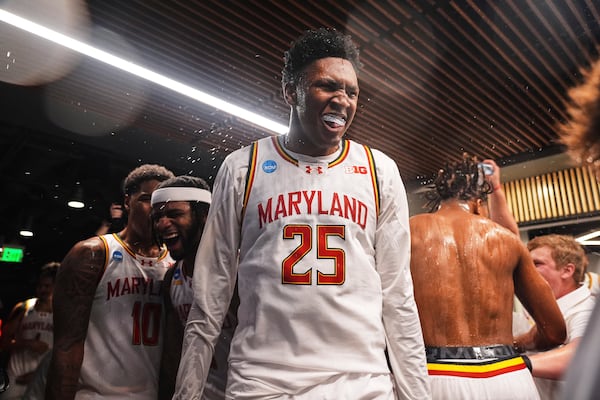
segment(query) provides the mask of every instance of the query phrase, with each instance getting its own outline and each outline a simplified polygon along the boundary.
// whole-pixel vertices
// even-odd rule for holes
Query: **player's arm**
[[[508,206],[507,200],[500,180],[500,169],[494,161],[490,159],[487,159],[482,162],[490,165],[494,168],[492,175],[486,176],[489,183],[493,187],[493,192],[488,196],[489,214],[490,219],[513,232],[517,235],[519,235],[519,229],[515,219]]]
[[[534,354],[529,356],[532,366],[532,375],[535,377],[558,380],[562,379],[572,358],[576,351],[578,345],[581,338],[577,338],[562,346],[547,351]]]
[[[515,238],[515,246],[520,253],[519,265],[514,272],[515,282],[515,293],[536,323],[536,327],[515,339],[515,347],[524,350],[544,350],[562,344],[566,338],[566,327],[564,319],[549,285],[536,270],[528,250],[519,240]]]
[[[171,399],[174,393],[177,373],[181,352],[184,329],[176,311],[173,306],[170,293],[172,280],[175,267],[171,267],[166,273],[164,278],[162,291],[163,295],[165,315],[165,326],[161,361],[159,377],[159,400]]]
[[[20,326],[26,310],[26,302],[20,302],[14,306],[5,323],[2,330],[2,335],[0,338],[0,350],[2,351],[11,352],[20,348],[22,344],[18,339],[18,334]]]
[[[96,237],[78,243],[71,249],[62,262],[57,274],[53,300],[54,342],[52,359],[49,369],[46,393],[46,400],[59,400],[74,399],[84,354],[84,344],[87,332],[93,300],[98,283],[104,271],[106,256],[106,250],[103,242]]]
[[[387,349],[398,399],[430,399],[430,391],[426,366],[425,352],[420,322],[413,291],[413,285],[410,269],[410,253],[411,241],[406,193],[395,162],[383,160],[376,160],[381,197],[381,211],[378,221],[376,235],[376,267],[381,279],[383,299],[383,320],[387,343]]]

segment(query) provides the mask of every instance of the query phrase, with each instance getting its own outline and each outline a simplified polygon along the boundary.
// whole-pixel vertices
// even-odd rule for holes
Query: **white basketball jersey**
[[[230,358],[232,363],[246,362],[316,371],[376,373],[389,373],[384,351],[386,346],[382,318],[382,299],[381,282],[375,266],[375,239],[379,206],[379,196],[373,156],[369,148],[351,141],[343,141],[339,152],[331,156],[315,158],[290,153],[280,144],[278,137],[259,140],[253,147],[248,175],[241,237],[238,279],[240,302],[238,326],[232,344]],[[271,367],[264,372],[272,376],[281,367]],[[261,374],[253,365],[252,371]]]
[[[173,275],[170,287],[170,297],[173,307],[176,311],[182,326],[185,326],[193,298],[192,279],[184,274],[182,267],[183,262],[179,261],[174,267]]]
[[[53,342],[53,316],[52,312],[42,312],[35,309],[35,304],[38,299],[29,299],[26,303],[27,308],[23,316],[20,326],[20,334],[22,339],[27,340],[32,340],[36,339],[45,342],[51,349]],[[35,371],[38,365],[45,353],[40,354],[28,349],[22,349],[12,353],[9,359],[8,370],[9,375],[13,378]]]
[[[107,399],[150,399],[157,398],[158,377],[162,346],[162,336],[164,321],[161,287],[163,278],[167,270],[174,262],[165,250],[158,258],[148,258],[136,254],[115,234],[100,236],[105,244],[107,261],[106,268],[97,288],[92,307],[86,340],[84,357],[80,375],[80,386],[75,399],[95,399],[101,397]]]
[[[227,380],[228,358],[231,340],[236,323],[235,310],[230,308],[223,324],[215,350],[213,359],[209,373],[205,390],[203,394],[203,400],[217,400],[225,398],[225,389]],[[173,307],[176,311],[183,326],[185,326],[193,298],[192,279],[184,274],[182,266],[184,262],[178,261],[174,268],[173,275],[170,287],[170,294]]]

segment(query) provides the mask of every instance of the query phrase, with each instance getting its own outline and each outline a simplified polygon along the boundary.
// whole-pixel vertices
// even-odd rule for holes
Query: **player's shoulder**
[[[76,243],[73,247],[77,252],[87,252],[98,251],[99,248],[104,249],[106,245],[106,238],[111,236],[110,235],[99,236],[95,236],[84,239]]]
[[[413,215],[409,218],[409,224],[411,231],[413,234],[417,232],[424,231],[428,231],[434,221],[440,218],[433,213],[421,213]]]
[[[428,221],[434,218],[435,214],[429,213],[420,213],[410,216],[409,221],[412,223],[419,223],[423,221]]]
[[[77,242],[69,251],[61,264],[60,270],[66,270],[79,269],[79,266],[88,266],[92,265],[103,266],[106,259],[106,242],[98,236],[94,236]]]
[[[271,139],[270,137],[266,138],[263,138],[249,144],[233,151],[226,156],[222,164],[221,168],[230,169],[244,168],[248,166],[250,159],[251,152],[253,151],[254,147]]]

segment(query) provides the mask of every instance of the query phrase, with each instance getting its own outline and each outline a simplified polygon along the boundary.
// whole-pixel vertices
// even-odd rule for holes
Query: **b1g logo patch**
[[[262,170],[266,173],[272,173],[276,171],[277,167],[277,163],[273,160],[267,160],[263,162],[262,166]]]
[[[354,165],[356,166],[346,166],[345,169],[345,173],[348,174],[360,174],[364,175],[368,173],[367,167],[365,166],[358,166]]]
[[[114,251],[112,254],[112,260],[114,261],[121,262],[123,259],[123,254],[119,251]]]

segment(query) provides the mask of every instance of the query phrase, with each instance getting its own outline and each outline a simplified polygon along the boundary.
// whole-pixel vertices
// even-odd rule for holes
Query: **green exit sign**
[[[0,262],[11,262],[18,263],[22,262],[24,252],[23,248],[6,246],[0,248]]]

